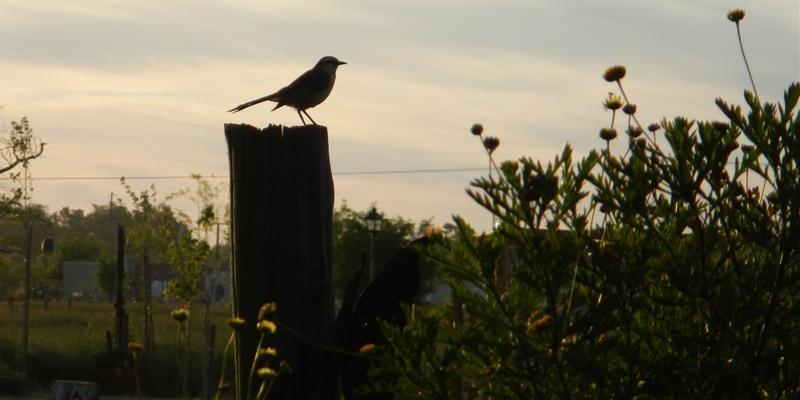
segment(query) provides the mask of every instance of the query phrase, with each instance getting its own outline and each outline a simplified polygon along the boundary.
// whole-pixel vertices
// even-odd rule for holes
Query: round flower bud
[[[628,103],[622,108],[623,112],[628,115],[632,115],[636,113],[637,107],[635,104]]]
[[[498,138],[491,136],[487,137],[483,140],[483,142],[484,146],[488,151],[491,155],[495,150],[499,146],[500,142]]]
[[[639,137],[643,133],[642,129],[637,126],[629,126],[626,132],[630,137],[635,138]]]
[[[471,127],[471,133],[474,135],[481,135],[483,131],[483,127],[481,124],[477,123]]]
[[[604,140],[609,141],[613,140],[617,137],[617,133],[616,129],[612,128],[601,128],[599,136]]]
[[[727,17],[730,21],[737,23],[742,20],[745,16],[745,14],[744,10],[740,9],[737,8],[728,12]]]
[[[651,123],[650,125],[649,123],[647,130],[653,133],[654,133],[660,129],[661,128],[659,124],[657,123]]]
[[[613,82],[621,80],[626,74],[626,68],[621,65],[617,65],[610,67],[604,72],[603,77],[607,82]]]

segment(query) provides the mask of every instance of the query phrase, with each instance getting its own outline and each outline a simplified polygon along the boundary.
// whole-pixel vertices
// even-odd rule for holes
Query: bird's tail
[[[248,102],[239,105],[227,111],[230,112],[235,113],[242,110],[265,101],[271,100],[275,100],[274,98],[275,94],[271,94]]]

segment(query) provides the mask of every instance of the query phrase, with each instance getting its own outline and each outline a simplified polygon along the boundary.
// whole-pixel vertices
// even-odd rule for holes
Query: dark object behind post
[[[327,128],[320,126],[284,127],[271,125],[263,130],[247,125],[225,124],[225,132],[229,151],[232,228],[231,233],[232,242],[231,251],[234,313],[248,321],[248,328],[241,331],[236,343],[237,398],[244,398],[246,383],[258,338],[255,324],[259,307],[266,302],[276,302],[278,306],[276,320],[297,330],[304,340],[282,328],[266,342],[277,348],[279,360],[286,360],[294,372],[278,377],[269,398],[282,399],[338,399],[335,369],[330,357],[308,342],[327,343],[332,338],[333,300],[331,281],[333,186],[328,151]]]

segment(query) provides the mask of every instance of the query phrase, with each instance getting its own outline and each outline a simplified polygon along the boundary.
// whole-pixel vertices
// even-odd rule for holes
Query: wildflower
[[[629,104],[625,104],[625,105],[622,109],[625,114],[632,115],[636,113],[637,109],[637,108],[636,104],[627,103]]]
[[[745,16],[745,14],[744,10],[740,9],[737,8],[728,12],[727,17],[730,21],[737,23],[742,20]]]
[[[171,315],[174,320],[178,322],[182,322],[188,319],[189,315],[189,311],[187,309],[183,308],[172,310]]]
[[[623,106],[623,99],[613,93],[609,92],[608,98],[603,102],[603,106],[608,110],[615,111]]]
[[[263,367],[258,369],[257,374],[259,377],[265,380],[269,380],[274,378],[278,375],[276,371],[268,367]]]
[[[425,229],[424,233],[427,238],[431,239],[436,238],[442,236],[443,232],[442,228],[437,225],[433,224],[429,224]]]
[[[277,327],[274,322],[267,320],[262,320],[257,323],[257,328],[260,332],[264,332],[275,333],[277,329]]]
[[[643,132],[641,128],[637,126],[629,126],[626,132],[630,137],[635,138],[639,137]]]
[[[481,135],[483,131],[483,127],[481,124],[477,123],[471,127],[471,132],[472,134],[477,136]]]
[[[712,124],[713,128],[717,131],[723,133],[727,132],[729,128],[729,124],[726,123],[721,121],[716,121],[712,122]]]
[[[498,146],[499,146],[500,142],[498,138],[491,136],[487,137],[483,140],[484,147],[488,150],[488,151],[491,155],[495,150]]]
[[[607,82],[613,82],[621,80],[626,74],[626,68],[621,65],[617,65],[610,67],[604,72],[603,77]]]
[[[273,302],[268,302],[270,303],[266,303],[260,307],[258,315],[258,321],[263,320],[267,318],[267,316],[274,314],[277,310],[277,304]]]
[[[610,141],[616,138],[617,137],[617,133],[616,129],[612,128],[602,128],[599,135],[603,140]]]
[[[144,348],[143,344],[142,344],[138,342],[129,342],[128,345],[128,350],[135,356],[137,356],[143,352]]]
[[[228,323],[231,329],[235,330],[233,331],[238,331],[242,329],[246,326],[246,322],[244,319],[237,317],[232,317],[234,318],[229,319]]]
[[[257,350],[259,358],[260,357],[268,357],[272,358],[276,356],[277,355],[277,351],[275,348],[271,347],[262,347]]]
[[[358,352],[361,354],[365,354],[371,352],[375,350],[377,346],[375,344],[371,343],[367,343],[360,347]]]
[[[653,133],[654,133],[660,129],[662,127],[657,123],[653,123],[649,124],[647,130]]]

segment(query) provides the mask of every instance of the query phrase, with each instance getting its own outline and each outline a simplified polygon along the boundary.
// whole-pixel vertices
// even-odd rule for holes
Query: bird
[[[302,112],[310,119],[313,124],[317,125],[306,110],[322,103],[329,95],[334,85],[337,68],[347,63],[332,56],[325,56],[318,61],[315,66],[301,75],[287,86],[271,94],[239,105],[227,111],[235,113],[265,101],[273,101],[278,103],[272,110],[273,111],[283,106],[289,106],[294,108],[300,117],[303,125],[306,125]]]

